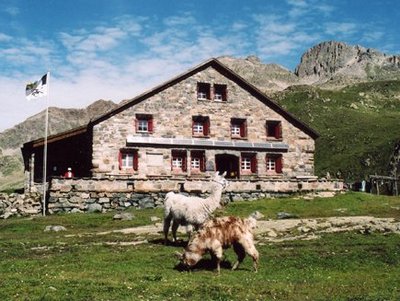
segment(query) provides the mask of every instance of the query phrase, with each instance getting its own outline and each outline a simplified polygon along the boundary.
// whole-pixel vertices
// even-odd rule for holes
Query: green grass
[[[37,217],[33,219],[15,218],[0,221],[0,300],[308,300],[400,300],[400,242],[399,235],[345,233],[324,235],[318,240],[271,243],[260,240],[257,247],[261,255],[259,273],[253,273],[251,260],[247,257],[238,271],[228,270],[235,257],[231,249],[226,250],[226,259],[222,266],[221,276],[216,274],[209,256],[205,256],[196,269],[190,273],[181,271],[176,268],[178,262],[173,253],[182,249],[178,246],[163,246],[161,234],[146,237],[116,233],[94,235],[102,232],[149,224],[151,216],[162,217],[162,209],[131,210],[135,217],[133,221],[113,221],[113,212],[102,214],[71,214]],[[275,218],[279,211],[291,212],[302,218],[339,215],[368,215],[399,218],[400,198],[356,193],[350,193],[332,198],[308,200],[298,199],[269,199],[250,202],[236,202],[228,205],[217,214],[222,215],[231,214],[245,216],[257,210],[269,218]],[[66,232],[43,232],[46,225],[62,225],[68,228]],[[145,238],[149,242],[136,245],[109,245],[108,242],[122,242],[143,241]],[[346,208],[346,212],[336,210]]]

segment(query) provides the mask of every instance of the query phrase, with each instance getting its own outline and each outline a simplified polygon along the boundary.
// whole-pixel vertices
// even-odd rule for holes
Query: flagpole
[[[47,181],[47,144],[48,130],[48,126],[49,102],[50,82],[50,73],[48,70],[47,75],[47,88],[46,105],[45,126],[44,144],[43,157],[43,187],[42,206],[43,216],[47,215],[46,214],[46,195],[47,189],[46,185]]]

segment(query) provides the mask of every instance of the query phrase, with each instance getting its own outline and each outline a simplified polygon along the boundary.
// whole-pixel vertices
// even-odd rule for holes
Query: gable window
[[[121,149],[119,152],[119,169],[122,170],[129,170],[134,171],[138,170],[138,154],[137,150],[125,149]]]
[[[244,174],[249,174],[256,173],[257,171],[257,161],[256,154],[254,153],[242,153],[241,156],[241,173]]]
[[[267,121],[266,124],[266,129],[267,139],[281,139],[282,137],[282,126],[280,121]]]
[[[192,119],[192,134],[193,136],[202,137],[207,136],[209,135],[210,121],[208,116],[193,116]]]
[[[138,114],[137,113],[135,122],[136,128],[136,132],[141,133],[152,133],[153,131],[153,119],[152,115],[146,114]]]
[[[208,83],[198,83],[197,86],[197,99],[200,100],[210,100],[211,98],[211,85]]]
[[[246,119],[231,118],[231,137],[234,138],[246,138],[247,136],[247,124]]]
[[[204,172],[205,170],[205,151],[201,151],[195,150],[193,152],[192,150],[190,154],[191,158],[191,170],[193,171],[197,171]]]
[[[267,154],[266,157],[266,168],[267,172],[282,173],[283,162],[282,155],[271,154]]]
[[[172,150],[171,169],[174,171],[186,171],[187,169],[187,163],[186,165],[187,159],[187,155],[185,150]]]
[[[227,86],[225,85],[219,84],[215,84],[214,87],[214,100],[217,101],[226,101],[227,99]]]

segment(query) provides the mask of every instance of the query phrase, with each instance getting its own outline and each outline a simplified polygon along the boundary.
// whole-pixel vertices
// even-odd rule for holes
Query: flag
[[[26,87],[26,98],[29,100],[35,99],[44,96],[46,96],[48,92],[48,84],[47,82],[48,78],[48,74],[45,74],[41,79],[32,83],[27,84]]]

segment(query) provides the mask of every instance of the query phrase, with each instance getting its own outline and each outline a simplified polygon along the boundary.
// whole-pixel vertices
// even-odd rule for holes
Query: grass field
[[[149,224],[152,216],[162,217],[162,209],[129,211],[136,216],[133,221],[114,221],[112,212],[104,214],[73,214],[31,218],[17,218],[0,221],[0,300],[400,300],[400,238],[398,234],[379,234],[363,235],[355,232],[323,235],[320,239],[305,241],[298,240],[278,243],[258,242],[257,247],[261,255],[259,273],[253,273],[251,259],[247,257],[238,271],[228,269],[235,258],[232,250],[227,250],[220,276],[215,273],[210,257],[206,255],[192,273],[180,271],[177,267],[178,262],[173,253],[182,249],[178,246],[163,246],[161,234],[149,236],[140,236],[117,233],[99,234],[108,231]],[[216,214],[221,215],[231,214],[245,216],[258,209],[267,218],[276,218],[276,214],[281,211],[293,213],[302,218],[313,217],[370,215],[400,219],[400,198],[354,193],[349,193],[332,198],[308,200],[298,199],[273,199],[231,203]],[[47,225],[63,225],[68,231],[58,232],[43,232]]]

